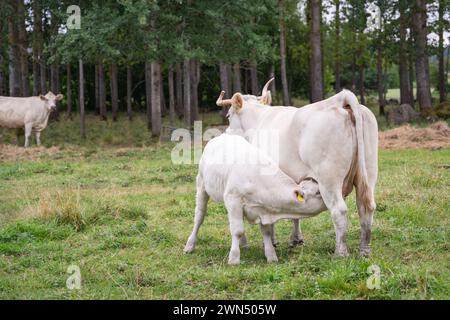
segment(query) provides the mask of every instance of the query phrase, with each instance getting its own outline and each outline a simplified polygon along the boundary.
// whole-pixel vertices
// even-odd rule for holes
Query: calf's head
[[[324,207],[324,203],[319,189],[319,184],[315,180],[311,179],[306,179],[301,181],[298,187],[294,192],[294,195],[299,205],[303,207],[307,211],[312,213],[320,210]]]
[[[46,108],[50,111],[55,111],[56,109],[56,103],[64,98],[65,97],[61,94],[56,95],[54,94],[50,91],[44,96],[45,95],[40,95],[40,99],[45,102],[45,104]]]

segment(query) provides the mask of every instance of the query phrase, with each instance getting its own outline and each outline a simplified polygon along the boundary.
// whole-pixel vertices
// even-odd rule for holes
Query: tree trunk
[[[426,0],[415,0],[414,5],[412,23],[413,32],[414,34],[416,54],[415,58],[416,64],[417,97],[421,111],[431,110],[432,104],[429,74],[427,46],[427,38],[426,19],[427,15]]]
[[[411,105],[414,109],[415,107],[414,84],[415,76],[414,64],[413,62],[414,56],[413,49],[414,51],[413,39],[411,35],[409,43],[408,56],[408,65],[409,81],[410,95],[411,95],[410,100],[412,103]]]
[[[184,59],[183,72],[184,94],[184,120],[185,124],[189,129],[192,125],[191,120],[191,90],[190,63],[189,59]]]
[[[151,64],[147,62],[145,65],[145,78],[146,98],[146,107],[147,121],[147,125],[148,131],[152,131],[152,95],[151,76],[152,78]]]
[[[191,123],[193,123],[199,119],[199,110],[198,91],[198,87],[200,79],[200,65],[199,61],[191,60],[191,88],[192,86],[191,95],[191,111],[192,109],[191,116]]]
[[[106,99],[106,94],[105,75],[103,62],[99,62],[98,65],[98,76],[99,96],[99,104],[100,116],[103,121],[107,121]]]
[[[311,43],[311,63],[310,67],[311,71],[311,102],[316,102],[324,99],[323,69],[322,64],[321,28],[321,0],[310,0],[311,20],[310,45]]]
[[[80,121],[80,127],[81,137],[82,139],[86,139],[85,115],[85,110],[84,89],[84,71],[83,62],[80,58],[79,63],[79,101]]]
[[[335,92],[338,93],[342,90],[341,85],[341,71],[340,73],[341,65],[340,42],[341,35],[340,34],[340,0],[334,0],[335,8],[335,36],[334,59],[334,64],[335,86]]]
[[[162,72],[160,72],[160,77],[161,77],[160,81],[161,87],[161,111],[162,117],[166,116],[168,113],[166,102],[166,99],[164,89],[164,80]]]
[[[404,9],[400,7],[399,28],[400,45],[399,56],[399,68],[400,90],[400,104],[407,104],[414,105],[414,101],[411,101],[411,91],[408,67],[408,58],[407,51],[408,53],[408,48],[406,40],[406,33],[405,16]]]
[[[220,80],[221,90],[226,92],[224,98],[226,99],[231,98],[231,88],[229,88],[229,80],[228,69],[226,64],[222,62],[220,62],[219,67]],[[222,112],[221,113],[224,124],[226,121],[226,117],[228,110],[228,108],[222,108]]]
[[[67,108],[66,119],[72,119],[72,84],[71,65],[67,63],[66,68],[67,88],[66,100],[67,102]]]
[[[365,103],[365,90],[364,81],[365,69],[363,64],[362,63],[359,67],[359,89],[360,99],[360,103],[364,105]]]
[[[241,74],[240,65],[239,63],[235,63],[233,66],[233,92],[242,92],[241,81]]]
[[[33,1],[33,17],[34,21],[33,26],[33,95],[38,96],[41,90],[40,75],[41,44],[42,38],[42,17],[41,10],[39,5],[39,1]],[[45,94],[44,91],[40,93]]]
[[[280,13],[279,27],[280,29],[280,69],[282,86],[283,98],[283,105],[287,106],[291,105],[288,85],[286,65],[286,36],[284,16],[284,0],[279,0],[278,5],[279,5]]]
[[[447,80],[445,76],[444,59],[445,50],[444,49],[444,4],[445,0],[439,0],[439,14],[438,12],[439,18],[438,23],[439,45],[438,51],[439,71],[438,79],[439,87],[439,95],[441,103],[447,101],[447,95],[446,88]]]
[[[94,83],[95,95],[95,109],[97,114],[100,114],[100,103],[99,84],[99,65],[98,62],[95,66],[95,71],[94,69],[95,75],[94,79],[95,85]]]
[[[252,62],[250,66],[250,71],[251,89],[251,94],[256,95],[260,94],[259,93],[259,85],[257,69],[257,64],[256,62]]]
[[[132,69],[130,65],[128,65],[127,68],[127,110],[128,120],[131,121],[132,119]]]
[[[176,63],[176,105],[175,109],[178,116],[180,120],[184,113],[183,102],[183,85],[182,81],[183,75],[182,68],[180,63]]]
[[[111,99],[112,113],[113,121],[117,121],[118,111],[119,106],[118,105],[118,69],[116,64],[111,64],[110,69],[110,81]]]
[[[25,15],[24,0],[17,0],[18,7],[18,33],[19,41],[20,63],[21,72],[22,92],[23,97],[30,97],[30,88],[28,76],[29,75],[28,52],[28,47],[26,34]]]
[[[169,66],[168,75],[168,80],[169,100],[169,112],[170,126],[174,126],[175,124],[175,95],[174,80],[174,76],[173,65]]]
[[[16,20],[15,18],[16,14],[14,13],[7,17],[8,24],[9,58],[9,82],[10,96],[15,97],[20,97],[22,93],[21,73],[20,54],[18,47],[18,34]],[[15,3],[12,3],[13,10],[16,11],[17,9]]]
[[[159,137],[161,133],[162,120],[161,111],[161,68],[159,62],[151,62],[151,83],[152,91],[151,89],[152,111],[152,126],[151,131],[153,136]]]
[[[384,91],[385,93],[384,86],[383,66],[382,47],[382,43],[381,39],[382,38],[378,39],[377,54],[377,76],[378,88],[379,110],[379,114],[381,115],[385,115],[385,106]],[[378,36],[381,37],[381,35]],[[381,34],[381,29],[380,32]]]

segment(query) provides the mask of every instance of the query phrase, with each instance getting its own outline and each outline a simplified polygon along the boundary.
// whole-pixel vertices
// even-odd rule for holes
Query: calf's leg
[[[298,245],[303,245],[304,243],[304,241],[303,236],[301,231],[299,219],[294,219],[292,220],[293,224],[293,228],[291,236],[289,243],[289,247],[293,248],[294,247]]]
[[[245,232],[244,228],[243,215],[243,209],[241,201],[238,197],[230,196],[225,196],[225,207],[227,208],[229,221],[229,226],[232,239],[231,249],[230,250],[228,263],[231,265],[238,265],[240,262],[240,243],[241,239]]]
[[[185,246],[184,251],[186,253],[192,252],[195,248],[196,243],[199,229],[204,220],[207,210],[207,205],[209,197],[205,190],[202,178],[199,176],[197,179],[197,184],[196,205],[195,212],[194,225],[193,230]]]
[[[278,262],[278,260],[272,239],[273,231],[273,225],[262,225],[261,223],[261,230],[263,237],[265,255],[268,263]]]

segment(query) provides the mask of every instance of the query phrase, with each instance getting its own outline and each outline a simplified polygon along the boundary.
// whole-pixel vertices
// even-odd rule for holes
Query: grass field
[[[431,151],[424,150],[380,151],[380,171],[377,198],[378,205],[373,232],[372,258],[364,260],[358,257],[359,226],[353,195],[349,197],[349,259],[334,259],[334,231],[328,211],[302,223],[306,245],[292,250],[287,246],[291,225],[288,221],[277,224],[279,264],[268,265],[265,261],[259,227],[245,224],[250,246],[242,251],[240,267],[226,265],[230,242],[226,212],[221,204],[210,203],[208,215],[200,232],[197,249],[192,255],[183,255],[182,250],[192,227],[196,166],[173,166],[170,159],[171,145],[150,140],[143,129],[143,119],[136,119],[134,123],[105,124],[89,117],[88,124],[90,137],[87,142],[79,142],[76,122],[64,122],[52,125],[44,134],[43,140],[47,147],[58,144],[59,149],[49,149],[33,157],[34,148],[29,158],[5,159],[0,163],[0,299],[72,299],[401,299],[450,299],[450,197],[450,171],[439,166],[450,163],[450,149]],[[79,265],[83,289],[70,291],[66,287],[69,265]],[[367,270],[370,265],[379,265],[381,272],[381,289],[369,290],[365,282],[370,275]]]

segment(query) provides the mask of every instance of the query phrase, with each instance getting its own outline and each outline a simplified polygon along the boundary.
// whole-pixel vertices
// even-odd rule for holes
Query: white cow
[[[376,207],[374,193],[378,172],[378,128],[375,116],[368,108],[359,104],[355,95],[347,89],[328,99],[301,108],[287,107],[270,107],[271,97],[266,85],[262,97],[244,96],[239,93],[235,94],[232,99],[223,100],[223,91],[217,102],[219,106],[226,107],[231,106],[228,116],[230,123],[229,132],[248,133],[248,139],[259,148],[269,145],[260,139],[253,139],[254,133],[266,130],[278,132],[280,148],[276,150],[264,150],[272,157],[278,157],[280,167],[286,174],[298,182],[309,176],[319,182],[320,192],[327,207],[331,212],[336,234],[336,256],[348,256],[348,250],[346,244],[347,220],[347,206],[344,200],[356,186],[356,197],[361,229],[360,254],[367,257],[370,253],[370,242],[374,211]],[[294,221],[294,231],[291,239],[295,241],[299,234],[298,221]]]
[[[184,252],[188,253],[194,250],[200,225],[202,224],[207,210],[207,202],[210,197],[217,202],[223,202],[228,212],[229,223],[232,241],[229,257],[229,264],[240,264],[240,250],[239,245],[245,245],[246,241],[244,233],[244,216],[251,224],[260,224],[264,242],[265,254],[268,262],[277,262],[277,257],[272,241],[273,224],[281,219],[296,219],[313,216],[326,209],[319,192],[318,184],[309,178],[299,184],[282,172],[276,164],[268,157],[242,137],[237,135],[224,134],[211,140],[206,146],[199,165],[199,172],[197,178],[197,190],[195,216],[193,231],[186,244]]]
[[[0,127],[15,129],[24,128],[25,130],[25,147],[29,147],[29,140],[33,131],[35,132],[37,145],[41,145],[40,137],[41,133],[47,126],[48,120],[50,113],[56,110],[56,102],[63,99],[63,95],[59,94],[55,96],[51,91],[44,96],[23,98],[13,97],[0,97]]]

